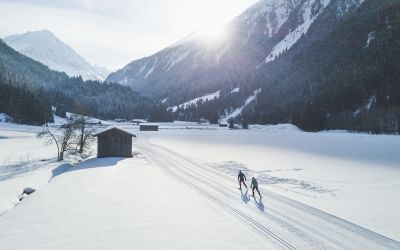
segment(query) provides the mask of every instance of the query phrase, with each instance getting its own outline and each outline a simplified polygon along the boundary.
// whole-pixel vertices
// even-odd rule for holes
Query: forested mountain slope
[[[47,105],[46,110],[49,110],[51,105],[57,108],[57,113],[62,116],[67,112],[82,112],[82,110],[89,115],[104,119],[110,119],[119,117],[126,118],[148,118],[150,111],[154,108],[152,102],[148,99],[140,96],[128,87],[117,84],[103,84],[97,81],[83,81],[81,77],[74,78],[70,78],[65,74],[51,70],[46,66],[27,57],[14,50],[0,40],[0,73],[2,84],[7,84],[11,86],[6,88],[17,88],[30,93],[35,96],[39,96]],[[19,95],[13,95],[11,92],[3,97],[8,100],[3,99],[0,101],[9,103],[8,99],[21,102]],[[30,123],[44,123],[47,119],[38,118]],[[49,122],[52,118],[47,113],[46,116]],[[1,112],[9,112],[5,107]]]

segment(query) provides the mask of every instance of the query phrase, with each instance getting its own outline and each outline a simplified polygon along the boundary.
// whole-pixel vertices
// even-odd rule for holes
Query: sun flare
[[[209,42],[219,42],[227,39],[228,37],[228,33],[226,25],[205,25],[205,26],[201,28],[198,32],[199,37]]]

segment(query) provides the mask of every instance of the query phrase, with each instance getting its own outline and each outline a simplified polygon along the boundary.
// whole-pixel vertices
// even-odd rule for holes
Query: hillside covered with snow
[[[381,119],[386,124],[399,124],[397,107],[400,102],[397,96],[399,86],[397,80],[400,76],[398,67],[400,55],[397,46],[400,40],[400,27],[397,17],[400,12],[400,3],[395,1],[351,0],[260,0],[226,25],[219,38],[211,41],[196,33],[150,56],[133,61],[107,78],[107,82],[116,82],[129,86],[140,93],[164,104],[165,108],[178,106],[220,90],[219,98],[211,99],[194,108],[187,105],[185,110],[181,109],[175,114],[178,119],[200,120],[204,118],[214,122],[216,116],[226,116],[236,110],[241,110],[236,117],[237,122],[247,118],[251,123],[272,124],[291,122],[303,129],[311,131],[326,129],[345,129],[378,133],[399,133],[398,125],[380,126]],[[373,95],[377,100],[369,110],[362,109]],[[248,97],[261,87],[261,92],[246,106]],[[364,110],[355,116],[353,114],[358,110]],[[239,92],[230,92],[238,87]]]
[[[5,42],[14,49],[23,54],[33,59],[42,63],[52,69],[60,72],[64,72],[70,76],[80,76],[85,80],[98,80],[103,81],[107,76],[109,72],[105,69],[101,67],[91,65],[69,46],[64,43],[51,32],[47,30],[37,31],[27,32],[23,34],[9,36],[4,38]]]

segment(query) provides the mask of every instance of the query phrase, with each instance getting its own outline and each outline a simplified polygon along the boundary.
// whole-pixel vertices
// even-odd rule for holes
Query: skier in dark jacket
[[[252,179],[250,188],[252,188],[252,195],[254,198],[254,190],[256,189],[261,199],[262,197],[258,188],[258,183],[256,179],[255,178],[254,176]]]
[[[246,183],[245,184],[246,178],[246,176],[240,171],[239,170],[238,179],[240,188],[241,190],[241,186],[242,182],[243,184],[246,188],[247,189],[248,189]]]

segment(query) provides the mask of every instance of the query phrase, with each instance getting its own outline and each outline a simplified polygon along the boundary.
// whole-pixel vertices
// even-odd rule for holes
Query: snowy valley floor
[[[137,126],[122,126],[138,134],[138,138],[134,142],[134,150],[138,152],[133,159],[91,159],[75,167],[64,164],[60,167],[52,161],[50,155],[54,155],[53,149],[34,138],[34,133],[41,128],[10,125],[0,127],[0,147],[6,149],[1,155],[3,162],[0,169],[0,241],[5,249],[189,249],[344,249],[400,249],[400,230],[396,222],[400,220],[400,199],[398,194],[400,189],[400,136],[375,136],[338,132],[304,133],[289,125],[269,126],[254,126],[250,131],[221,129],[216,127],[205,127],[201,129],[186,129],[186,125],[164,124],[159,132],[146,133],[137,131]],[[238,169],[244,170],[249,179],[254,176],[259,180],[264,199],[250,197],[250,192],[237,190],[236,178]],[[16,197],[21,188],[31,185],[39,190],[18,204]],[[28,148],[34,148],[37,152],[28,157]],[[22,136],[28,144],[22,148]],[[29,157],[29,164],[17,164],[18,160],[25,163]]]

